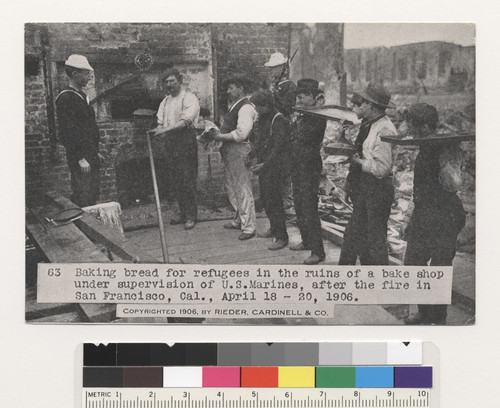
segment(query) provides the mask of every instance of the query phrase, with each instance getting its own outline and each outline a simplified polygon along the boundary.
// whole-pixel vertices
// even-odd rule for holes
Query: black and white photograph
[[[469,325],[475,324],[476,218],[476,71],[475,24],[469,23],[28,23],[24,24],[26,269],[26,323],[152,323],[302,325]],[[253,320],[240,316],[128,317],[116,311],[121,301],[89,304],[85,292],[76,292],[82,302],[41,302],[39,265],[61,264],[131,264],[130,269],[147,274],[147,264],[168,264],[173,271],[189,265],[224,265],[233,272],[250,265],[263,265],[321,273],[340,268],[384,267],[383,289],[392,288],[406,267],[447,268],[449,302],[430,301],[421,304],[409,294],[404,302],[394,303],[381,296],[368,304],[348,304],[350,293],[328,292],[328,296],[346,296],[325,319],[301,313],[279,314],[263,313]],[[89,285],[99,272],[81,267]],[[171,273],[166,292],[180,290]],[[324,277],[320,289],[339,289]],[[250,296],[252,292],[241,292],[234,299]],[[355,282],[357,289],[365,289],[361,280]],[[55,294],[58,286],[45,283]],[[307,300],[309,291],[298,294]]]

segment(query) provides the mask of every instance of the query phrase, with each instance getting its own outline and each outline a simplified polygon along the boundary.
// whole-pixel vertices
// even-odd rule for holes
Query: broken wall
[[[337,23],[316,23],[314,24],[293,24],[291,32],[291,54],[297,52],[290,68],[291,79],[296,82],[301,78],[313,78],[322,83],[323,90],[325,91],[326,104],[340,104],[341,100],[341,77],[344,71],[343,50],[343,24]]]
[[[350,91],[362,89],[371,81],[382,84],[395,93],[416,93],[423,85],[429,90],[452,92],[460,92],[474,89],[475,83],[475,46],[466,47],[446,42],[433,41],[389,47],[378,47],[362,49],[353,49],[345,50],[345,63],[347,74],[347,84]]]

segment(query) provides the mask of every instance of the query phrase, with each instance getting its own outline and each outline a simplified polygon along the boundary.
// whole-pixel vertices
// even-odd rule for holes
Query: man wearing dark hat
[[[292,161],[291,165],[294,205],[302,241],[290,247],[291,251],[310,250],[311,254],[303,263],[310,265],[317,264],[325,259],[325,255],[321,232],[321,225],[318,213],[318,195],[319,183],[322,170],[321,145],[326,127],[326,120],[308,115],[300,115],[293,126],[292,135]],[[296,102],[297,107],[310,108],[316,105],[316,98],[321,92],[318,88],[318,81],[308,78],[298,80]]]
[[[68,86],[56,97],[56,104],[59,134],[65,147],[67,160],[71,175],[71,181],[72,193],[71,200],[80,207],[89,206],[96,204],[99,194],[100,179],[99,175],[100,169],[100,161],[104,158],[99,152],[99,131],[96,123],[94,109],[90,106],[89,99],[83,91],[91,78],[93,70],[85,56],[75,54],[70,56],[65,63],[65,72],[69,79]]]
[[[370,83],[364,91],[355,93],[352,98],[353,110],[362,121],[355,143],[358,152],[353,156],[346,184],[346,191],[353,204],[353,212],[344,234],[344,240],[339,261],[339,265],[355,265],[358,257],[362,265],[385,265],[389,264],[387,242],[387,224],[394,196],[394,188],[392,182],[392,152],[391,145],[381,140],[381,136],[397,134],[396,128],[384,112],[390,106],[391,95],[386,89],[379,85]]]
[[[406,219],[411,219],[407,228],[403,232],[407,238],[407,244],[404,265],[426,265],[430,262],[431,266],[451,266],[456,252],[456,246],[457,236],[465,224],[465,213],[461,202],[457,195],[461,182],[461,165],[463,154],[458,143],[434,143],[430,142],[421,146],[415,162],[413,194],[414,207],[413,214],[405,214]],[[438,113],[434,107],[425,103],[419,103],[410,107],[407,118],[409,134],[416,138],[431,138],[435,136],[438,123]],[[419,305],[417,314],[411,318],[406,320],[405,324],[446,324],[447,305]]]
[[[247,97],[250,90],[250,80],[245,76],[238,75],[229,79],[227,93],[232,104],[224,119],[223,124],[218,134],[214,135],[214,139],[223,142],[220,151],[225,168],[226,186],[229,200],[236,212],[235,217],[232,222],[224,224],[224,228],[241,230],[238,240],[246,240],[251,238],[255,235],[256,223],[254,200],[252,191],[251,172],[247,165],[247,159],[251,149],[249,139],[257,114],[252,104]]]
[[[282,186],[287,175],[290,141],[290,124],[287,118],[276,109],[272,92],[262,90],[255,93],[250,100],[254,105],[258,115],[258,119],[254,127],[254,136],[255,142],[250,156],[257,158],[257,164],[250,169],[259,176],[259,185],[260,197],[270,222],[270,235],[274,240],[267,249],[276,250],[284,248],[288,243],[288,237],[285,220],[285,213],[283,205]]]

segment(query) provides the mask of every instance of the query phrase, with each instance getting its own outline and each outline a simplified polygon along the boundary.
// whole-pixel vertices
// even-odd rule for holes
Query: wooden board
[[[25,316],[26,320],[32,320],[44,318],[50,316],[59,315],[69,313],[75,313],[76,309],[74,304],[60,303],[38,303],[36,299],[36,291],[35,286],[31,288],[26,288],[25,307]]]
[[[381,140],[395,145],[410,146],[419,146],[426,145],[441,144],[456,143],[466,141],[475,141],[475,134],[440,134],[435,137],[419,139],[411,138],[405,138],[399,135],[395,136],[381,136]]]
[[[98,322],[107,323],[111,322],[116,319],[116,304],[99,304],[89,303],[81,304],[77,304],[77,309],[80,313],[81,319],[84,322]]]
[[[53,203],[47,202],[44,206],[30,209],[26,215],[26,228],[28,233],[34,240],[39,248],[51,262],[65,263],[94,262],[109,262],[108,257],[98,248],[94,244],[74,223],[56,226],[46,221],[45,217],[50,217],[61,209]],[[112,304],[69,304],[65,308],[64,304],[38,303],[33,299],[26,303],[26,317],[32,322],[41,322],[45,321],[64,322],[69,316],[73,322],[75,312],[80,317],[79,321],[92,322],[111,321],[116,314],[116,306]],[[72,202],[70,209],[75,207]],[[64,316],[59,316],[62,312]]]
[[[146,263],[162,263],[134,243],[130,241],[119,233],[101,223],[92,215],[85,212],[79,220],[75,220],[74,223],[84,234],[94,241],[98,242],[117,255],[124,261]],[[74,208],[75,204],[68,199],[55,192],[50,192],[45,195],[61,209]]]
[[[350,109],[342,106],[336,105],[326,105],[324,106],[317,107],[307,108],[309,109],[295,107],[291,109],[295,110],[294,111],[308,115],[317,117],[328,120],[339,122],[344,119],[345,124],[352,125],[359,124],[361,121],[354,112]]]
[[[71,263],[72,262],[108,262],[109,260],[72,222],[66,225],[56,226],[46,221],[44,217],[54,211],[49,207],[30,209],[30,213],[27,218],[27,230],[37,244],[51,262]]]
[[[184,231],[182,226],[171,226],[167,228],[167,240],[170,257],[173,262],[200,264],[289,264],[300,264],[309,255],[308,251],[295,252],[291,251],[287,247],[278,251],[271,251],[267,249],[272,240],[268,238],[261,238],[255,237],[246,241],[238,241],[240,231],[223,229],[223,225],[227,220],[199,223],[192,231]],[[126,234],[129,238],[148,250],[154,255],[161,255],[161,250],[158,240],[158,230],[132,231]],[[325,263],[333,264],[337,262],[339,249],[329,242],[324,242],[327,258]],[[300,241],[300,235],[297,227],[293,225],[287,225],[290,243],[294,244]],[[269,223],[266,218],[257,218],[257,231],[267,230]]]

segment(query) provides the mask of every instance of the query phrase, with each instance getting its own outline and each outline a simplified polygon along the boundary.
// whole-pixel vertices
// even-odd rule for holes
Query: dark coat
[[[59,130],[59,134],[62,142],[66,149],[67,160],[70,167],[77,164],[79,160],[85,159],[90,163],[98,163],[99,143],[99,131],[96,122],[94,109],[87,103],[86,96],[83,92],[78,92],[70,87],[59,94],[56,100],[57,115]]]

